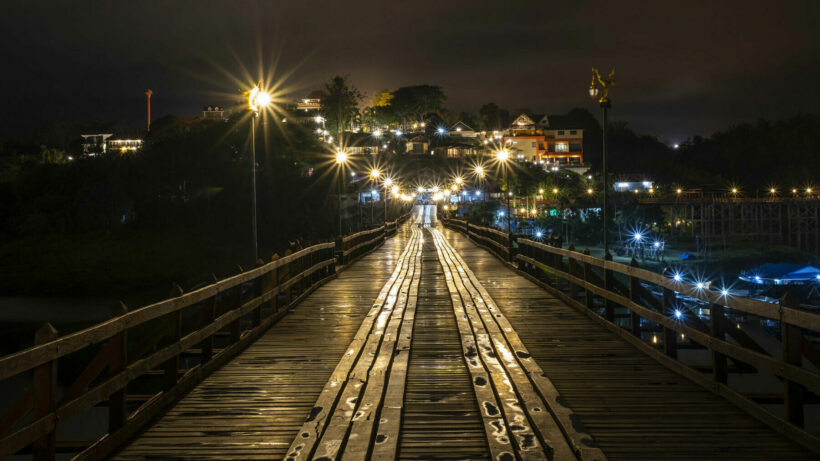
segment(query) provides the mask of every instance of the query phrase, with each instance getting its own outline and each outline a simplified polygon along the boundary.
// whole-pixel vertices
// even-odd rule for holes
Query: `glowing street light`
[[[481,178],[483,178],[485,173],[484,174],[484,169],[483,167],[479,165],[480,166],[476,166],[474,170],[477,176],[478,176]]]
[[[255,137],[255,126],[259,116],[260,109],[264,109],[271,104],[272,100],[270,93],[262,89],[260,80],[248,93],[248,103],[249,107],[254,113],[251,123],[252,146],[251,153],[252,187],[252,220],[251,218],[252,234],[253,262],[257,262],[258,256],[257,202],[256,181],[256,160]]]
[[[381,137],[382,133],[380,129],[379,131],[378,129],[374,131],[373,132],[373,136],[377,138]]]
[[[454,180],[454,182],[458,185],[462,184],[463,182],[463,178],[459,177],[456,177]]]
[[[598,98],[599,107],[600,106],[603,114],[602,133],[602,170],[603,192],[602,196],[603,206],[603,226],[602,224],[603,235],[604,255],[608,254],[608,208],[607,201],[608,193],[607,140],[608,110],[611,106],[611,102],[608,96],[608,92],[615,83],[614,70],[605,78],[603,78],[597,68],[592,68],[592,77],[589,89],[589,96],[594,99]],[[599,99],[599,86],[602,91],[602,95]]]
[[[380,171],[377,169],[372,169],[370,173],[370,175],[371,179],[375,180],[379,178],[380,174]]]
[[[337,175],[338,187],[338,233],[340,240],[342,237],[342,196],[343,190],[344,172],[343,174],[344,165],[348,159],[348,154],[340,149],[336,151],[335,162],[339,170]]]

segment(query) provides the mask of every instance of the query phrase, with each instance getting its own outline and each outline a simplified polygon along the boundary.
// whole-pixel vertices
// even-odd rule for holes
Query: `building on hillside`
[[[143,147],[143,140],[135,137],[123,137],[119,136],[115,137],[110,133],[92,134],[81,135],[83,139],[82,144],[83,150],[83,154],[91,157],[109,153],[119,153],[123,154],[136,152]]]
[[[438,143],[438,145],[431,151],[438,155],[450,158],[460,158],[477,155],[486,148],[474,139],[468,138],[449,137]]]
[[[119,138],[115,139],[111,139],[107,140],[108,150],[112,152],[118,152],[123,154],[127,153],[131,153],[135,152],[139,150],[143,147],[143,139],[138,139]]]
[[[634,192],[649,191],[654,189],[654,181],[646,179],[643,175],[628,174],[626,175],[620,175],[616,177],[614,184],[614,190],[617,192]]]
[[[561,167],[579,167],[583,165],[583,130],[574,126],[563,116],[526,114],[522,113],[516,118],[508,131],[508,135],[504,137],[504,144],[515,150],[511,153],[516,160]]]
[[[313,111],[321,111],[321,98],[305,98],[297,101],[296,105],[296,109],[300,111],[308,112]]]
[[[205,106],[202,110],[202,118],[208,120],[226,120],[225,110],[224,107],[216,106]]]
[[[114,135],[111,133],[105,133],[103,134],[90,134],[80,135],[83,139],[82,144],[83,154],[89,156],[93,156],[107,153],[107,139]]]
[[[414,154],[418,155],[427,154],[429,151],[429,144],[428,140],[425,136],[421,135],[417,135],[407,140],[406,145],[406,154]]]
[[[465,123],[460,121],[453,125],[450,129],[448,134],[451,136],[466,137],[474,138],[478,136],[478,132],[477,132],[472,128]]]

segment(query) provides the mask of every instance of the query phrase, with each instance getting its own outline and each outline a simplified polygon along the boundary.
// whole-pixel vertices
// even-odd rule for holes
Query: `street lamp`
[[[375,189],[371,189],[371,218],[370,225],[373,226],[374,216],[374,199],[373,197],[375,193]],[[380,175],[380,171],[375,168],[370,171],[371,182],[376,183]]]
[[[340,240],[342,237],[342,202],[343,182],[345,179],[344,170],[344,165],[348,159],[347,153],[341,150],[337,150],[335,158],[335,162],[339,170],[337,175],[338,185],[338,233]]]
[[[602,78],[599,72],[596,68],[592,68],[592,78],[589,89],[589,94],[591,98],[596,99],[599,93],[599,85],[604,92],[598,101],[603,113],[602,154],[603,197],[603,235],[604,255],[608,255],[608,217],[607,206],[608,188],[607,165],[607,111],[611,106],[611,102],[608,96],[608,92],[611,86],[615,85],[614,70],[612,70],[606,79]]]
[[[383,185],[384,195],[383,199],[384,205],[384,224],[387,220],[387,198],[388,190],[392,185],[394,190],[393,193],[395,196],[399,188],[397,186],[393,186],[394,182],[392,178],[388,177],[384,180]]]
[[[254,265],[258,258],[258,237],[257,214],[256,170],[255,128],[256,121],[259,117],[259,110],[269,106],[272,100],[271,94],[262,89],[260,80],[258,84],[248,92],[248,104],[250,109],[254,111],[253,119],[251,121],[252,149],[251,148],[252,196],[252,231],[253,259]]]
[[[484,183],[485,171],[483,166],[481,165],[476,165],[474,169],[475,175],[477,176],[483,190]],[[483,194],[483,199],[486,203],[486,194]],[[483,223],[483,219],[482,217],[482,221]]]
[[[502,149],[496,152],[496,159],[500,162],[504,175],[504,181],[506,186],[508,190],[508,194],[511,193],[509,185],[508,176],[508,167],[507,162],[509,159],[509,151],[505,149]],[[506,211],[508,239],[512,242],[511,224],[510,199],[509,195],[506,199],[506,204],[507,212]]]

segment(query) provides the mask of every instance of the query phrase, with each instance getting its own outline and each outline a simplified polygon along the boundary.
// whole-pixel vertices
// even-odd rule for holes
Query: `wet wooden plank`
[[[295,439],[288,454],[289,459],[297,460],[326,457],[334,460],[342,448],[358,403],[367,382],[371,367],[376,360],[385,332],[385,326],[397,328],[397,320],[391,316],[399,302],[406,299],[408,277],[412,275],[415,252],[418,248],[419,231],[413,228],[411,238],[390,279],[382,290],[364,322],[360,326],[355,339],[347,353],[324,388],[313,409],[314,418],[308,418],[300,431],[300,436]],[[384,369],[392,356],[392,342],[391,348],[378,365]]]
[[[291,444],[311,411],[325,384],[343,356],[376,298],[391,275],[407,242],[409,229],[401,228],[395,237],[387,240],[381,248],[346,268],[338,277],[319,288],[269,330],[265,335],[232,361],[206,379],[126,445],[113,459],[171,459],[175,458],[220,459],[284,459]]]
[[[480,248],[456,231],[444,230],[445,237],[472,269],[476,279],[492,298],[516,332],[533,360],[543,369],[564,403],[570,407],[610,460],[675,459],[722,460],[727,459],[816,459],[812,455],[723,399],[708,392],[656,362],[619,337],[508,268],[489,252]]]

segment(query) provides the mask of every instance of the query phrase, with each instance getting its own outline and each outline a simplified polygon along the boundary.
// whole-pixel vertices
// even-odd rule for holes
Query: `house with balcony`
[[[503,140],[504,145],[509,149],[513,159],[533,163],[563,167],[579,167],[583,165],[583,129],[571,125],[565,116],[555,115],[527,114],[523,113],[516,117]]]

